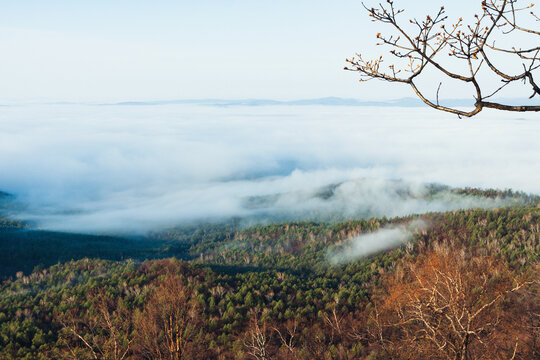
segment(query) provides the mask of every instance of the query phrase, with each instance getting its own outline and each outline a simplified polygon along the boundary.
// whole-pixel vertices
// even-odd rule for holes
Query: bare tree
[[[445,248],[444,252],[429,254],[425,260],[410,265],[410,269],[403,278],[394,278],[389,281],[388,294],[381,297],[376,303],[370,319],[370,332],[384,350],[391,358],[406,359],[415,359],[422,358],[456,360],[475,359],[529,359],[536,350],[532,348],[529,337],[534,335],[522,326],[526,317],[526,311],[518,306],[519,301],[515,298],[521,291],[539,285],[535,279],[527,281],[517,278],[496,259],[489,257],[471,256],[463,251],[456,254]]]
[[[330,305],[332,310],[322,312],[322,318],[325,324],[330,330],[330,341],[333,342],[337,339],[341,339],[343,334],[343,328],[342,330],[345,315],[336,311],[339,304],[339,299],[336,294],[335,301]]]
[[[59,338],[67,350],[67,354],[62,354],[63,358],[82,359],[100,359],[121,360],[125,359],[130,355],[132,342],[130,335],[131,329],[131,318],[129,312],[122,302],[116,302],[102,292],[94,295],[93,308],[86,310],[73,306],[63,314],[54,314],[63,327]]]
[[[287,359],[291,359],[298,360],[298,351],[296,348],[296,344],[298,340],[298,322],[295,318],[294,320],[288,320],[284,325],[282,330],[274,326],[274,330],[277,334],[280,342],[282,346],[285,350],[285,354],[280,357]]]
[[[196,302],[191,299],[191,290],[186,286],[181,278],[169,274],[154,291],[145,306],[143,312],[136,314],[135,325],[136,334],[134,346],[134,351],[139,358],[150,359],[158,359],[179,360],[193,357],[193,351],[189,351],[190,342],[196,334],[196,330],[200,324],[199,311]]]
[[[535,80],[535,76],[540,66],[540,31],[523,25],[524,16],[534,23],[540,22],[539,18],[530,10],[535,4],[519,5],[525,1],[513,0],[486,0],[481,3],[482,12],[474,17],[474,23],[466,24],[461,17],[454,24],[448,24],[448,17],[443,6],[435,15],[427,15],[424,20],[413,19],[403,22],[402,15],[405,9],[396,8],[393,1],[389,0],[375,8],[365,7],[373,21],[389,25],[394,30],[391,35],[377,34],[378,45],[388,46],[393,60],[387,67],[383,62],[383,56],[368,61],[360,54],[346,60],[349,65],[344,69],[360,73],[362,81],[378,79],[390,82],[408,84],[423,102],[436,109],[471,118],[485,108],[520,112],[540,111],[540,105],[512,105],[489,100],[510,84],[521,81],[532,90],[531,100],[535,95],[540,95],[540,88]],[[439,94],[442,84],[441,80],[432,101],[417,85],[416,80],[424,73],[433,70],[438,72],[442,78],[457,80],[472,87],[475,101],[473,110],[468,111],[441,105],[439,101]],[[514,73],[507,72],[500,61],[501,56],[509,57],[514,63]],[[525,49],[516,44],[510,45],[516,41],[511,37],[517,34],[524,40]],[[494,79],[498,80],[500,85],[489,88]],[[484,74],[489,77],[486,81],[480,76]],[[461,72],[455,71],[455,67],[462,68]],[[527,47],[527,40],[533,45]]]
[[[265,323],[261,326],[259,324],[258,316],[256,311],[252,311],[251,316],[252,314],[249,327],[247,331],[246,336],[244,340],[244,347],[247,353],[251,358],[259,360],[266,360],[270,359],[268,352],[268,348],[269,336],[267,327]]]

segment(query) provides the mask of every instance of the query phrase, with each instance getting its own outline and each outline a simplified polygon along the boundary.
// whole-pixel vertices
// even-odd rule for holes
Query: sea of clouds
[[[341,213],[344,217],[367,216],[395,216],[476,206],[489,207],[499,203],[460,197],[447,193],[426,199],[426,184],[435,183],[458,187],[507,188],[540,194],[540,119],[538,115],[487,111],[472,119],[463,119],[426,108],[343,106],[207,106],[188,104],[135,105],[22,104],[0,107],[0,190],[13,194],[25,207],[13,216],[36,222],[43,229],[91,232],[143,232],[200,220],[204,221],[231,217],[280,216],[303,219],[330,217]],[[321,195],[321,188],[334,184],[331,197]]]

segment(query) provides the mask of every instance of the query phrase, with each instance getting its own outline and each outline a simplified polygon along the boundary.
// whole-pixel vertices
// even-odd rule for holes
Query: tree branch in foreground
[[[378,45],[387,46],[396,63],[383,67],[383,56],[367,61],[360,53],[345,61],[349,64],[344,70],[358,72],[361,77],[360,82],[375,79],[391,82],[408,84],[422,101],[435,109],[471,118],[485,108],[519,112],[540,111],[540,105],[513,105],[486,100],[501,92],[507,85],[520,81],[533,92],[530,99],[540,94],[540,88],[535,77],[540,67],[540,46],[530,46],[523,48],[514,46],[506,47],[498,44],[513,43],[508,39],[513,33],[535,44],[539,44],[540,31],[526,27],[521,23],[523,14],[535,23],[540,20],[531,10],[534,4],[519,5],[520,0],[486,0],[481,3],[482,14],[474,16],[474,24],[465,24],[462,17],[452,24],[448,25],[444,5],[435,15],[427,15],[424,20],[411,19],[404,25],[400,15],[406,10],[396,8],[393,1],[387,0],[385,4],[380,3],[376,8],[365,7],[373,21],[387,24],[393,28],[394,34],[389,36],[377,33]],[[434,100],[430,100],[418,87],[415,81],[428,68],[436,70],[443,76],[470,85],[474,91],[474,109],[468,111],[452,107],[442,106],[439,102],[440,83]],[[520,69],[515,73],[506,73],[499,62],[502,55],[513,58],[515,68]],[[480,73],[489,75],[491,84],[494,78],[503,85],[489,92]],[[462,71],[457,73],[449,63],[460,64]]]

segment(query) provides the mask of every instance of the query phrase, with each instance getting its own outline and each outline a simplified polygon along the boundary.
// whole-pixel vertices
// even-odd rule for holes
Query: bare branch
[[[346,61],[349,65],[344,70],[358,72],[361,77],[360,81],[367,81],[373,79],[409,84],[418,97],[426,104],[438,110],[453,113],[459,116],[471,117],[477,114],[485,108],[509,111],[540,111],[539,106],[524,104],[517,106],[485,101],[497,94],[512,82],[523,80],[525,85],[530,87],[532,91],[530,98],[540,94],[540,89],[535,80],[536,70],[540,68],[540,47],[536,46],[525,48],[516,47],[506,48],[495,45],[496,39],[516,31],[532,36],[540,35],[537,30],[527,28],[519,23],[517,14],[527,12],[533,5],[529,4],[519,7],[515,4],[520,0],[490,0],[481,2],[482,13],[475,16],[474,24],[466,24],[461,17],[454,24],[447,24],[447,17],[443,6],[435,15],[427,15],[424,20],[413,19],[409,20],[413,30],[407,29],[399,18],[405,9],[396,8],[393,0],[387,0],[385,4],[380,3],[377,8],[362,4],[373,21],[388,24],[396,34],[388,35],[377,33],[378,45],[389,47],[389,52],[399,63],[390,63],[385,67],[382,55],[373,60],[365,60],[361,53]],[[418,88],[413,80],[421,75],[428,68],[432,68],[444,76],[471,85],[475,93],[474,109],[469,111],[449,107],[441,106],[439,97],[442,80],[435,93],[435,102],[430,101],[426,95]],[[513,75],[502,71],[498,65],[493,62],[488,51],[493,54],[502,53],[515,56],[516,61],[522,65],[523,72]],[[487,95],[483,95],[484,84],[480,81],[479,74],[484,63],[488,66],[484,72],[488,72],[493,80],[504,80],[504,84]],[[467,75],[457,73],[446,64],[441,56],[444,49],[448,50],[448,57],[463,63]],[[538,17],[530,12],[533,18],[538,22]]]

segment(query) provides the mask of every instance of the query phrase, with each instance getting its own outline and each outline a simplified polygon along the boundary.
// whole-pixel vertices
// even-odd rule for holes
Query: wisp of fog
[[[332,264],[339,264],[353,261],[363,257],[367,257],[381,251],[392,249],[403,245],[410,241],[414,233],[419,231],[424,230],[429,226],[422,219],[416,219],[406,225],[395,226],[391,226],[383,228],[374,232],[363,234],[349,239],[337,249],[328,250],[327,257],[328,261]]]
[[[443,184],[454,187],[510,188],[527,192],[540,193],[540,122],[535,114],[517,114],[486,111],[473,119],[462,119],[423,108],[327,106],[200,106],[185,104],[138,105],[28,104],[1,107],[0,120],[0,190],[13,194],[26,207],[13,216],[35,222],[40,228],[84,232],[143,232],[195,221],[233,217],[292,219],[322,219],[403,215],[460,208],[500,206],[497,201],[465,198],[443,191],[431,197],[427,184]]]

